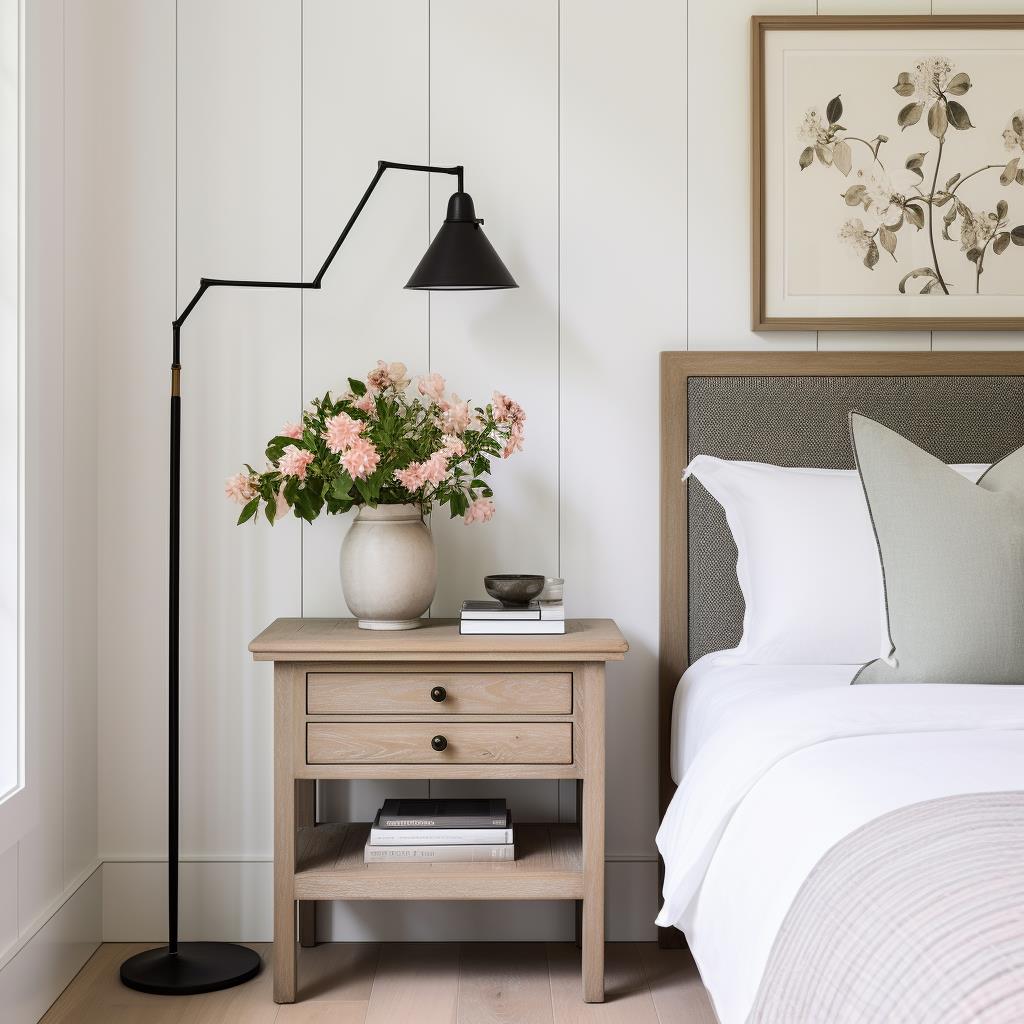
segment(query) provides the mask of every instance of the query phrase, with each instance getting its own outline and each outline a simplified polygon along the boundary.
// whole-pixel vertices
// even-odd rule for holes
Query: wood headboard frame
[[[1024,375],[1024,352],[950,352],[946,353],[806,352],[662,352],[661,357],[661,511],[660,612],[659,665],[659,809],[663,815],[676,787],[670,775],[670,753],[672,704],[677,682],[687,666],[688,636],[688,559],[686,486],[680,478],[688,459],[688,383],[690,377],[725,376],[915,376]]]

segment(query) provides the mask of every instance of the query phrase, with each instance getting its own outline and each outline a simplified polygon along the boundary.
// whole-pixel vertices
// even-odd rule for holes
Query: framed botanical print
[[[753,329],[1024,330],[1024,16],[865,16],[861,17],[771,16],[753,18],[752,136],[753,184]]]

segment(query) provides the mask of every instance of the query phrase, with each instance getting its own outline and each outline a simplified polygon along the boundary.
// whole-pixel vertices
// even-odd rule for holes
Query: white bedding
[[[738,666],[728,654],[707,656],[689,670],[676,693],[672,769],[683,778],[656,838],[666,865],[663,907],[657,923],[682,927],[723,1024],[741,1024],[753,1003],[774,938],[803,880],[828,849],[857,827],[889,811],[924,800],[963,793],[1024,790],[1024,686],[848,686],[857,666]]]

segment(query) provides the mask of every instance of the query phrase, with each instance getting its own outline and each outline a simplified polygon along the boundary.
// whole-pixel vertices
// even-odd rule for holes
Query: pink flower
[[[516,452],[523,450],[524,432],[521,424],[515,424],[510,434],[508,441],[502,453],[502,458],[506,459]]]
[[[403,362],[397,362],[386,363],[382,360],[378,360],[377,367],[369,372],[367,379],[370,386],[379,392],[391,387],[395,392],[404,392],[409,386],[411,382],[407,375],[407,368]]]
[[[445,380],[442,375],[436,372],[432,372],[418,379],[418,390],[420,394],[429,398],[436,402],[440,402],[443,397],[446,385]]]
[[[357,409],[369,415],[375,412],[375,397],[372,392],[367,391],[364,395],[354,400],[352,404]]]
[[[499,423],[508,422],[515,426],[525,424],[526,414],[522,407],[516,402],[500,392],[496,391],[492,395],[493,412],[495,421]]]
[[[301,480],[305,480],[307,468],[314,458],[314,453],[307,450],[300,449],[294,445],[290,445],[285,448],[278,467],[283,474],[295,476]]]
[[[356,440],[365,428],[365,422],[353,418],[341,412],[326,421],[326,428],[321,435],[327,442],[328,447],[332,453],[338,454],[348,449]]]
[[[443,451],[448,458],[460,458],[466,454],[466,448],[464,442],[458,436],[448,434],[444,437],[441,451]]]
[[[303,432],[303,426],[299,423],[286,422],[279,432],[279,436],[288,437],[294,439],[301,439]]]
[[[443,449],[432,454],[422,465],[422,473],[424,482],[436,486],[443,482],[447,474],[447,456]]]
[[[493,500],[486,498],[479,498],[471,503],[465,515],[464,520],[467,524],[478,522],[488,522],[493,517],[495,510],[495,506]]]
[[[341,457],[342,465],[353,479],[364,479],[373,473],[379,461],[379,455],[374,445],[364,437],[357,437],[348,449]]]
[[[244,506],[258,494],[249,474],[245,472],[241,472],[225,480],[225,497]]]
[[[423,463],[413,463],[403,469],[396,470],[394,475],[396,479],[406,490],[413,492],[422,487],[424,483],[423,470]]]
[[[470,422],[470,408],[468,402],[463,401],[453,391],[450,401],[443,401],[438,403],[442,413],[442,429],[446,434],[463,433],[468,427]]]

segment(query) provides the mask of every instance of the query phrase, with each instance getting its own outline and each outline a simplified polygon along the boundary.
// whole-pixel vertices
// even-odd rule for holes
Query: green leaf
[[[928,153],[916,153],[908,157],[905,164],[906,169],[917,175],[920,181],[924,181],[924,175],[921,169]]]
[[[897,119],[898,126],[903,130],[919,122],[924,112],[924,102],[917,102],[909,104],[900,110]]]
[[[1009,232],[1004,231],[996,235],[993,244],[993,251],[996,255],[1000,255],[1010,244],[1011,240],[1011,236]]]
[[[866,187],[863,185],[853,185],[843,195],[847,205],[852,207],[857,206],[865,199]]]
[[[848,176],[852,168],[852,152],[850,146],[844,141],[840,141],[834,146],[833,157],[834,164],[844,176]]]
[[[805,169],[813,163],[814,155],[814,147],[808,145],[802,152],[799,159],[799,165],[801,170]]]
[[[331,488],[331,493],[336,499],[345,500],[349,498],[352,485],[352,479],[347,472],[344,472],[336,477]]]
[[[946,105],[948,112],[948,121],[958,130],[963,131],[974,127],[965,108],[959,103],[950,99]]]
[[[1016,176],[1016,180],[1017,184],[1024,186],[1024,167],[1021,167],[1018,171]]]
[[[826,115],[830,125],[834,124],[842,117],[843,107],[839,94],[828,103],[826,110]]]
[[[253,517],[256,513],[260,500],[259,495],[249,501],[242,510],[237,521],[237,525],[241,525]]]
[[[976,247],[973,247],[967,251],[966,258],[973,263],[978,263],[982,256],[982,250]]]
[[[928,277],[937,280],[935,272],[931,267],[923,267],[911,271],[903,277],[899,283],[898,289],[901,294],[906,294],[906,285],[908,281],[921,277]]]
[[[928,114],[928,127],[930,132],[937,138],[942,139],[947,131],[949,120],[946,110],[946,105],[940,101],[936,101],[930,108]]]
[[[911,203],[904,207],[907,220],[915,227],[919,230],[923,229],[925,222],[925,217],[923,209],[918,205]]]
[[[971,82],[969,76],[965,73],[958,73],[948,83],[945,90],[948,94],[956,96],[963,96],[971,87]]]
[[[348,378],[348,382],[351,392],[357,397],[361,397],[365,395],[367,390],[366,384],[362,381],[352,378]]]
[[[273,525],[275,520],[277,508],[276,498],[267,501],[264,509],[267,520],[270,525]]]
[[[1024,225],[1018,225],[1011,230],[1011,239],[1014,244],[1020,246],[1024,246]]]
[[[868,249],[863,260],[864,265],[872,271],[879,261],[880,257],[879,249],[874,239],[871,239]]]
[[[1016,179],[1020,163],[1020,157],[1018,156],[1010,160],[1006,165],[999,178],[1001,185],[1006,186],[1010,185]]]
[[[948,190],[960,179],[961,175],[959,172],[948,179],[944,187]]]
[[[819,143],[815,147],[815,152],[820,162],[830,167],[832,163],[832,155],[830,150],[825,146]]]
[[[997,221],[1002,221],[1006,216],[1008,212],[1008,205],[1006,201],[1002,199],[998,201],[996,208],[996,217]]]
[[[354,480],[354,485],[357,491],[363,499],[366,504],[371,504],[371,493],[369,487],[363,479],[358,478]]]
[[[896,84],[893,88],[896,93],[903,97],[908,97],[914,94],[915,90],[914,84],[909,73],[905,72],[900,72]]]
[[[883,225],[879,229],[879,243],[889,254],[894,256],[897,243],[897,236],[894,231]]]

